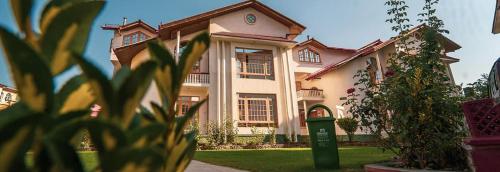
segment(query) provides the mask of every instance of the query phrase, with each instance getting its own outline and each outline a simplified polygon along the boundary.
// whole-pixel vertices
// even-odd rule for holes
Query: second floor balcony
[[[319,89],[301,89],[297,91],[297,95],[298,101],[306,100],[315,101],[322,101],[324,98],[323,90]]]
[[[208,87],[210,83],[210,77],[209,73],[192,73],[188,75],[184,83],[185,86],[195,86]]]

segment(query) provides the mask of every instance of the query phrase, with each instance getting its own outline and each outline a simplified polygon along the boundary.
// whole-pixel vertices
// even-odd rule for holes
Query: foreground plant
[[[198,109],[202,102],[189,109],[185,116],[177,117],[174,107],[182,85],[192,66],[209,47],[208,33],[201,34],[188,44],[178,63],[174,61],[171,54],[159,43],[151,43],[149,47],[153,60],[146,61],[133,70],[123,67],[112,79],[108,79],[104,73],[82,56],[85,48],[92,23],[103,7],[105,1],[83,0],[50,0],[41,14],[40,34],[33,31],[31,10],[33,2],[29,0],[11,0],[12,9],[21,34],[14,34],[0,26],[0,37],[2,46],[21,100],[16,104],[0,112],[0,171],[84,171],[73,141],[80,131],[87,130],[96,148],[99,159],[98,171],[182,171],[186,168],[193,156],[196,143],[194,132],[183,134],[187,123]],[[153,103],[153,113],[150,113],[139,104],[154,79],[159,87],[163,103]],[[77,64],[83,73],[72,78],[59,90],[54,91],[54,78]],[[102,108],[99,118],[89,118],[90,105],[98,103]],[[33,153],[34,166],[26,166],[25,159],[28,151]]]
[[[356,117],[360,117],[363,128],[378,136],[384,148],[393,151],[398,155],[403,166],[411,168],[451,169],[460,170],[466,168],[466,160],[461,141],[464,135],[463,117],[459,105],[461,99],[458,95],[455,85],[451,83],[441,59],[441,52],[443,48],[439,42],[439,34],[448,32],[443,29],[444,23],[436,16],[434,7],[439,0],[425,0],[423,10],[418,21],[425,24],[414,34],[409,34],[410,25],[407,16],[408,7],[404,0],[389,0],[385,3],[391,8],[387,11],[391,17],[388,22],[394,24],[391,29],[399,33],[397,46],[399,50],[387,61],[388,65],[385,79],[381,84],[372,83],[368,78],[367,70],[358,72],[354,77],[359,79],[357,85],[366,97],[358,99],[359,94],[350,95],[347,104],[351,105],[350,111]]]

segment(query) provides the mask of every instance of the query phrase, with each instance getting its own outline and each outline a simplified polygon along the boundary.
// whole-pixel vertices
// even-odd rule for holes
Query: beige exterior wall
[[[210,33],[223,32],[227,32],[242,33],[251,34],[272,36],[279,37],[285,37],[288,32],[289,34],[289,28],[256,10],[252,8],[247,8],[242,10],[211,19],[209,29],[210,27]],[[248,14],[254,14],[258,20],[253,24],[247,24],[245,21],[245,16]]]

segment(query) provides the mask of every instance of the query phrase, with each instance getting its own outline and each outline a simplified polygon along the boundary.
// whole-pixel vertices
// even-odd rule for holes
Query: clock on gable
[[[256,17],[254,14],[247,14],[245,17],[245,22],[248,24],[253,24],[255,23],[257,18]]]

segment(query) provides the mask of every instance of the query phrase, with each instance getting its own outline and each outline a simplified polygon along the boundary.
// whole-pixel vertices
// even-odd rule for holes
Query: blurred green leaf
[[[115,100],[115,95],[111,84],[107,77],[95,66],[81,56],[75,55],[75,59],[83,72],[84,76],[85,76],[87,81],[90,85],[93,91],[93,95],[95,95],[96,102],[102,107],[102,114],[109,115],[113,115],[116,113],[113,111],[113,103]]]
[[[173,97],[172,93],[175,88],[174,87],[175,82],[180,80],[179,70],[177,68],[176,63],[172,55],[162,44],[161,40],[154,42],[155,41],[148,42],[148,49],[151,57],[159,62],[159,69],[155,73],[155,79],[159,92],[164,96],[161,96],[162,99],[169,98]],[[163,100],[163,102],[168,102],[173,104],[174,99],[170,99],[166,100]]]
[[[19,28],[22,32],[27,34],[31,34],[32,30],[31,23],[31,15],[33,3],[32,0],[10,0],[12,10],[14,14],[14,17]]]
[[[30,148],[33,142],[35,125],[40,119],[41,114],[32,114],[24,115],[23,117],[12,120],[5,124],[1,126],[0,131],[0,150],[1,151],[0,158],[0,171],[15,171],[24,169],[25,167],[24,159],[26,151]],[[0,111],[0,113],[5,113],[4,111]],[[19,108],[22,106],[18,106],[15,108]],[[18,111],[24,111],[22,110],[15,110]]]
[[[42,32],[39,44],[44,56],[50,64],[51,70],[53,75],[56,75],[66,70],[72,66],[72,51],[79,54],[83,53],[88,39],[92,23],[101,10],[104,5],[104,1],[86,1],[82,2],[72,3],[60,9],[54,17],[52,17],[45,29],[45,25],[42,25]]]
[[[18,93],[22,100],[32,109],[39,112],[44,111],[48,112],[51,110],[53,101],[53,85],[52,76],[49,69],[44,61],[31,46],[24,42],[13,34],[9,32],[2,27],[0,27],[0,37],[5,55],[9,64],[12,75],[19,93]]]
[[[64,123],[56,126],[50,133],[48,133],[44,140],[44,144],[51,159],[54,160],[57,169],[61,171],[83,171],[83,167],[79,158],[77,151],[73,147],[70,142],[70,141],[76,134],[79,131],[83,128],[85,122],[79,121],[74,121],[72,122]]]
[[[204,104],[206,100],[203,100],[199,102],[190,107],[188,111],[183,115],[185,116],[178,117],[179,119],[176,124],[176,130],[175,128],[176,133],[182,133],[186,127],[187,124],[189,120],[191,120],[193,116],[197,113],[200,107]]]
[[[45,6],[42,12],[39,23],[40,23],[40,28],[42,32],[45,32],[48,25],[53,19],[56,15],[57,16],[62,9],[74,4],[77,3],[88,1],[94,1],[92,0],[49,0],[47,4]]]
[[[197,61],[201,59],[202,55],[205,53],[208,48],[210,44],[210,37],[207,32],[198,35],[190,41],[180,57],[178,67],[179,65],[179,70],[181,71],[181,75],[178,81],[184,82],[183,81],[192,70],[192,67]]]
[[[122,115],[122,123],[125,129],[127,128],[131,121],[135,112],[147,90],[148,90],[153,78],[153,73],[156,68],[156,63],[152,61],[148,61],[143,63],[133,70],[131,74],[126,78],[118,91],[117,97],[118,96],[117,102],[118,104],[114,107],[118,107],[117,112]]]
[[[84,76],[79,75],[72,78],[68,81],[65,84],[58,93],[56,97],[58,101],[57,105],[56,110],[58,110],[60,114],[62,114],[73,111],[84,110],[88,110],[95,101],[94,96],[91,92],[91,88],[90,84],[86,82]]]
[[[143,147],[147,145],[151,145],[152,142],[156,140],[163,135],[166,131],[166,127],[164,124],[158,123],[152,123],[150,125],[132,130],[131,131],[127,133],[128,142],[136,147]]]

